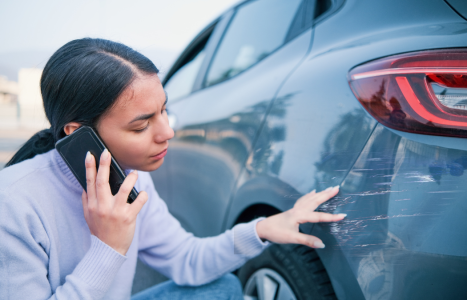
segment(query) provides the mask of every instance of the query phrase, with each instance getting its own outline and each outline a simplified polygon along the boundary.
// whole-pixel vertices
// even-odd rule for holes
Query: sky
[[[130,1],[114,0],[84,0],[80,1],[58,0],[2,0],[0,6],[0,75],[5,75],[11,80],[16,80],[15,75],[20,67],[35,67],[42,68],[52,53],[65,43],[76,38],[89,37],[99,37],[121,42],[141,52],[152,59],[163,75],[188,43],[195,37],[197,33],[227,9],[241,0],[134,0]]]

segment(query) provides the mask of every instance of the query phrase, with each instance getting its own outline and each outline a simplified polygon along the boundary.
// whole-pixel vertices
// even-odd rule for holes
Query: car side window
[[[204,85],[210,86],[226,80],[238,74],[252,66],[267,56],[285,43],[288,39],[291,22],[295,19],[303,0],[258,0],[245,3],[238,8],[217,50],[206,77]]]
[[[176,100],[184,97],[188,95],[192,92],[193,86],[199,70],[205,56],[205,47],[207,42],[210,36],[208,35],[200,41],[197,45],[193,46],[192,50],[188,54],[184,56],[184,60],[181,65],[170,77],[164,84],[164,88],[168,95],[170,101]]]

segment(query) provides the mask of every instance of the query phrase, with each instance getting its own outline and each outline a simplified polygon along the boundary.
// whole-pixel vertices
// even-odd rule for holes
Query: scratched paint
[[[339,195],[321,206],[319,210],[334,213],[348,213],[347,218],[340,222],[315,226],[312,233],[322,237],[328,233],[333,237],[324,241],[332,250],[321,258],[326,262],[327,257],[342,256],[356,278],[366,299],[409,299],[407,295],[419,299],[455,299],[461,294],[466,294],[467,270],[467,217],[467,196],[466,176],[463,171],[467,166],[464,151],[449,149],[417,143],[398,136],[382,126],[378,125],[358,159],[343,181]],[[429,285],[425,288],[420,288],[420,284]],[[439,294],[442,289],[444,295]]]

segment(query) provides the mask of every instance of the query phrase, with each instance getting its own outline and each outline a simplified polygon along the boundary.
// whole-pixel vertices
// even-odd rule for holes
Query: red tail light
[[[355,68],[350,72],[350,85],[355,95],[367,111],[378,121],[388,127],[398,130],[416,133],[467,137],[467,49],[453,49],[451,50],[441,50],[417,52],[394,56],[374,61]]]

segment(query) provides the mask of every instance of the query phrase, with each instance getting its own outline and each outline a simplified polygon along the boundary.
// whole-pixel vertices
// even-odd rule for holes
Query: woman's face
[[[174,132],[169,126],[166,108],[166,97],[162,85],[157,75],[140,75],[131,85],[124,90],[113,107],[105,114],[101,118],[96,127],[99,134],[113,156],[124,169],[135,169],[145,171],[154,171],[162,165],[168,146],[168,140],[174,136]]]

